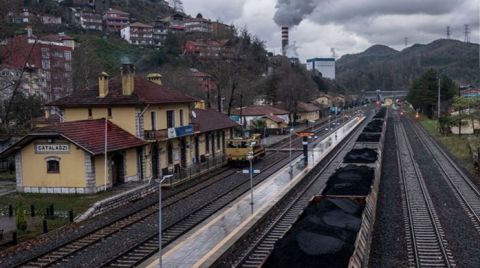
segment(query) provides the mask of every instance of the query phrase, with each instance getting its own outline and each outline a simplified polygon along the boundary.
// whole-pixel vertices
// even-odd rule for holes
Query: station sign
[[[70,148],[69,149],[69,144],[36,144],[35,147],[35,152],[40,154],[45,153],[68,153]]]
[[[297,132],[296,135],[300,137],[310,137],[315,136],[315,133],[313,132],[309,132],[303,131],[301,132]]]

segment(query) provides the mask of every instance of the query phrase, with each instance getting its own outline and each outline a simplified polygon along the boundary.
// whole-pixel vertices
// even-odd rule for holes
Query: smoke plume
[[[289,27],[298,25],[306,16],[312,13],[318,3],[318,0],[278,0],[276,6],[277,11],[274,16],[274,21],[280,26],[289,26]]]

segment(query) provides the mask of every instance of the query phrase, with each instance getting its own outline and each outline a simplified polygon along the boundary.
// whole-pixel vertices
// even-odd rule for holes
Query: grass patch
[[[14,182],[16,180],[15,173],[14,171],[11,175],[9,171],[4,171],[6,172],[0,172],[0,181],[12,181]]]
[[[18,233],[18,243],[35,237],[43,233],[43,218],[45,217],[47,207],[53,204],[56,216],[54,219],[47,219],[49,232],[69,223],[68,211],[73,209],[75,216],[81,214],[97,201],[104,199],[118,193],[118,191],[110,190],[109,191],[90,195],[77,195],[43,194],[15,193],[4,196],[0,198],[0,214],[4,215],[8,215],[8,207],[11,203],[14,207],[13,212],[17,204],[21,203],[23,208],[24,208],[28,224],[27,231]],[[0,251],[11,245],[6,244],[10,239],[8,235],[3,241],[0,241]],[[35,205],[35,218],[30,216],[30,205]]]
[[[471,156],[468,139],[468,135],[452,135],[454,134],[446,135],[440,134],[438,131],[438,124],[436,120],[429,119],[429,118],[421,114],[419,120],[420,124],[427,130],[427,132],[443,145],[467,170],[479,180],[478,176],[475,169],[473,160]]]

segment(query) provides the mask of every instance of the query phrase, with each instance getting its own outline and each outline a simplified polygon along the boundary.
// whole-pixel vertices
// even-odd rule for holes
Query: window
[[[152,111],[151,114],[151,128],[152,130],[156,130],[157,128],[157,116],[156,112]]]
[[[167,152],[168,164],[173,164],[173,148],[171,143],[169,142],[167,145]]]
[[[220,133],[217,133],[217,149],[220,149],[220,145],[221,137]]]
[[[43,47],[42,49],[41,47],[41,52],[42,58],[48,58],[50,57],[49,50],[48,48]]]
[[[88,117],[91,118],[92,116],[92,110],[90,107],[88,110]]]
[[[50,61],[48,60],[42,60],[42,69],[46,70],[50,69]]]
[[[112,109],[110,108],[107,109],[108,117],[108,118],[112,118]]]
[[[167,128],[173,128],[175,127],[174,112],[175,111],[169,110],[171,111],[167,111]]]
[[[57,160],[48,160],[47,163],[47,173],[59,173],[60,170],[59,165],[59,161]]]
[[[70,51],[64,51],[64,55],[65,59],[66,60],[70,61],[71,59],[71,55],[72,55]]]
[[[184,124],[184,116],[182,108],[181,110],[180,108],[179,113],[180,126],[183,126]]]

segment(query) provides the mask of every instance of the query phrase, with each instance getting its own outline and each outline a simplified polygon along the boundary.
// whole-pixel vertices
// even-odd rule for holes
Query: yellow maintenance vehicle
[[[247,164],[249,160],[248,156],[249,154],[253,155],[252,161],[254,161],[265,156],[265,148],[261,142],[261,134],[254,134],[248,138],[234,138],[226,140],[226,152],[228,159],[229,164]]]

